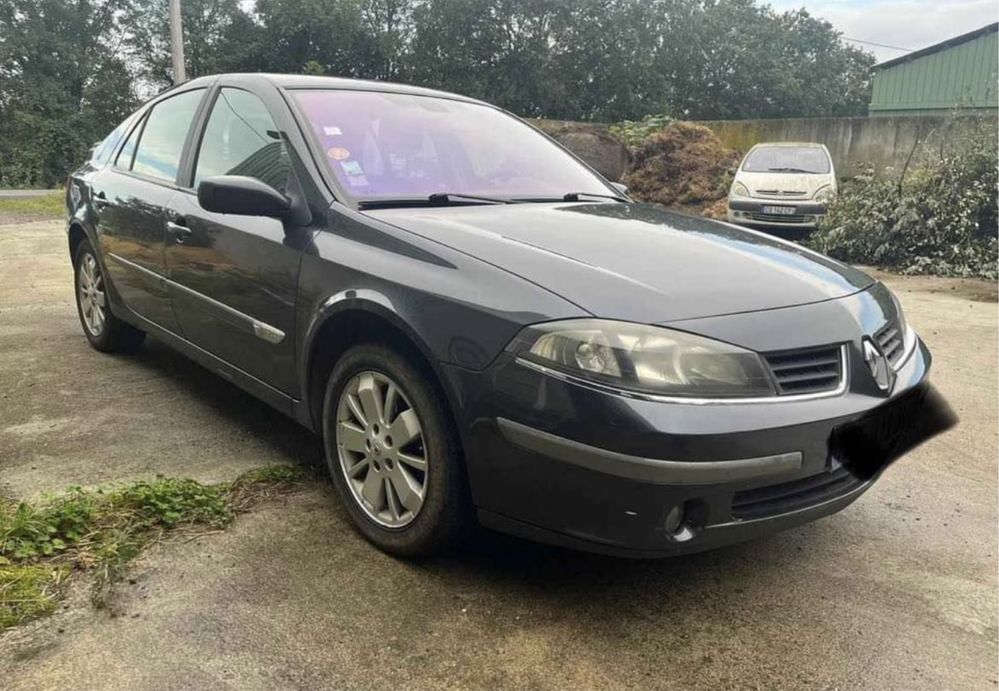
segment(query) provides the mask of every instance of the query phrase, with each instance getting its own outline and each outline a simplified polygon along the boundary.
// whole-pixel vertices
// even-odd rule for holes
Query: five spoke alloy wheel
[[[99,267],[93,255],[89,253],[84,253],[78,273],[78,297],[83,321],[85,326],[92,336],[99,338],[105,329],[106,319],[106,305],[103,278]]]
[[[341,390],[336,409],[336,445],[340,468],[354,499],[365,515],[380,526],[391,529],[404,528],[415,520],[425,501],[428,485],[429,461],[422,423],[415,409],[397,382],[381,372],[365,370],[354,375]]]

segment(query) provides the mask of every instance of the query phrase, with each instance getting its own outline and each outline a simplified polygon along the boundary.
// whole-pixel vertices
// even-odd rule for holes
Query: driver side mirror
[[[198,200],[202,208],[208,211],[219,213],[271,217],[281,219],[287,218],[291,214],[292,202],[288,197],[272,187],[254,177],[231,175],[207,177],[199,184],[197,192]]]

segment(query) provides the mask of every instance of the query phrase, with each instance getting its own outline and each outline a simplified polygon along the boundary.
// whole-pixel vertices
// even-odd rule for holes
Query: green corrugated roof
[[[978,109],[999,108],[999,24],[994,24],[876,66],[873,78],[872,99],[868,110],[872,113],[947,110],[960,106]]]

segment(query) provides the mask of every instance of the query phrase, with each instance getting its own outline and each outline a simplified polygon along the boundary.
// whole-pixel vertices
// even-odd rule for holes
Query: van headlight
[[[719,397],[762,396],[776,394],[767,370],[758,354],[737,346],[681,331],[646,325],[606,320],[580,319],[546,323],[528,327],[517,336],[508,348],[521,360],[623,391],[674,396]]]
[[[732,186],[730,196],[735,197],[751,197],[747,187],[743,183],[739,182],[735,182]]]
[[[813,198],[818,202],[824,204],[829,204],[834,200],[836,193],[832,185],[825,185],[817,190]]]

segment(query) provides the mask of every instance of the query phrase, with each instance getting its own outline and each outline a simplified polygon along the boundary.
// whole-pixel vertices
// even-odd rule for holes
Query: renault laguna
[[[496,107],[462,96],[400,85],[309,76],[227,75],[194,79],[155,97],[117,127],[67,183],[68,241],[82,332],[99,352],[134,351],[148,333],[321,435],[331,478],[358,532],[386,552],[412,557],[441,552],[481,525],[543,542],[625,556],[662,556],[716,547],[795,526],[838,511],[857,499],[898,455],[949,425],[949,411],[927,382],[931,354],[906,321],[896,296],[865,273],[790,243],[748,230],[639,203],[535,128]]]

